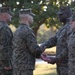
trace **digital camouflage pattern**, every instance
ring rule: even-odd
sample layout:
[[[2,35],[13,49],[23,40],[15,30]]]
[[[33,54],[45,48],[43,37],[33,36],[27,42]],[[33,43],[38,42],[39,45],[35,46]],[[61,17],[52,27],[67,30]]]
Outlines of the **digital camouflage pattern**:
[[[68,58],[69,56],[69,62],[68,63],[69,67],[69,71],[68,75],[75,75],[75,31],[72,30],[72,32],[69,37],[68,39],[68,43],[69,53]]]
[[[56,62],[57,67],[57,71],[58,75],[68,75],[68,52],[67,41],[66,41],[69,34],[69,32],[68,32],[70,28],[70,26],[68,22],[67,24],[61,27],[58,31],[55,36],[50,38],[49,40],[42,44],[42,46],[46,46],[46,48],[50,48],[56,46],[56,56],[58,60]],[[63,70],[63,68],[64,68],[64,69]]]
[[[1,22],[0,20],[0,75],[7,75],[5,73],[4,66],[11,66],[12,54],[12,41],[13,35],[11,30],[5,22]],[[10,75],[11,75],[11,74],[10,73]]]
[[[69,70],[68,75],[75,75],[75,22],[74,24],[75,20],[75,14],[74,12],[71,18],[71,23],[72,21],[71,26],[70,30],[72,31],[70,31],[71,33],[68,38],[67,40],[69,52],[68,55],[69,59],[68,63],[69,67]]]
[[[40,55],[43,51],[43,49],[38,46],[37,43],[35,36],[32,30],[28,25],[22,24],[17,28],[17,29],[15,33],[14,32],[13,43],[13,63],[14,71],[14,75],[32,75],[30,74],[21,74],[22,70],[23,71],[29,70],[27,71],[32,70],[33,71],[35,67],[35,57],[38,58],[40,57]]]
[[[33,70],[31,69],[27,70],[29,69],[25,70],[27,69],[23,70],[19,69],[15,69],[14,72],[14,74],[12,75],[33,75]]]
[[[57,75],[68,75],[68,67],[66,66],[67,64],[60,66],[57,67]]]
[[[69,38],[68,44],[69,52],[69,64],[68,62],[69,67],[69,71],[68,75],[75,75],[75,52],[74,54],[75,50],[75,32],[72,32],[72,33]]]

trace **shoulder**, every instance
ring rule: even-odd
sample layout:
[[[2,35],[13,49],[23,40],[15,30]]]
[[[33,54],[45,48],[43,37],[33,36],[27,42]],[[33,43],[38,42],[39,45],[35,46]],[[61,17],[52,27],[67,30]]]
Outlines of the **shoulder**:
[[[26,33],[31,33],[32,31],[32,30],[29,26],[25,25],[20,25],[17,29],[17,31],[23,34],[23,33],[28,34]]]
[[[70,30],[70,23],[66,23],[63,27],[64,28],[62,28],[65,32]]]
[[[19,26],[15,32],[14,31],[14,36],[23,37],[25,37],[30,34],[34,32],[32,30],[29,26],[23,25],[19,25]]]
[[[12,33],[12,31],[8,25],[9,24],[5,24],[4,26],[3,24],[3,30],[8,33],[10,33],[8,32]]]
[[[0,29],[1,31],[4,27],[3,23],[1,21],[0,23]]]
[[[70,29],[70,23],[69,22],[65,24],[64,28],[69,29]]]
[[[9,31],[9,29],[10,29],[6,23],[2,22],[0,22],[0,31],[5,32]]]

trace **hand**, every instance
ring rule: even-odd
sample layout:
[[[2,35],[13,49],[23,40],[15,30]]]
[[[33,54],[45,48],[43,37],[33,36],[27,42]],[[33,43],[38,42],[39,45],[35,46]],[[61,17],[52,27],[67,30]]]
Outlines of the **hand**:
[[[11,70],[12,69],[9,65],[8,67],[4,67],[5,70]]]
[[[46,48],[46,46],[44,46],[40,45],[40,47],[42,50],[44,52]]]
[[[55,64],[57,59],[55,56],[51,56],[49,57],[51,61],[50,61],[47,63],[54,64]]]
[[[50,59],[46,53],[42,53],[41,55],[41,59],[47,62],[50,62]]]

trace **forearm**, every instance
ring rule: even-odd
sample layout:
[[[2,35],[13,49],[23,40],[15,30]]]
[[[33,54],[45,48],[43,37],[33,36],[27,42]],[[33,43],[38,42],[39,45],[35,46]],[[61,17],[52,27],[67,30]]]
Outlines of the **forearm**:
[[[1,54],[2,54],[2,62],[4,66],[10,66],[11,65],[10,62],[11,64],[11,59],[9,53],[8,53],[10,50],[8,52],[7,47],[5,50],[4,48]],[[11,56],[12,56],[12,55],[11,54]]]
[[[40,58],[41,54],[44,50],[44,48],[42,48],[35,43],[34,47],[33,45],[31,49],[30,47],[30,52],[34,55],[35,55],[36,58]]]
[[[50,48],[56,46],[57,40],[56,36],[55,36],[53,37],[52,37],[40,46],[42,46],[42,47],[46,46],[46,48]]]
[[[41,48],[37,43],[37,41],[34,35],[30,34],[27,36],[27,45],[31,54],[32,54],[37,58],[39,58],[41,54],[44,50],[44,48]]]
[[[10,61],[11,63],[10,58],[12,55],[10,51],[11,51],[11,48],[12,36],[11,37],[12,34],[9,29],[8,27],[4,27],[1,31],[0,36],[0,46],[1,58],[2,62],[4,66],[10,66]]]

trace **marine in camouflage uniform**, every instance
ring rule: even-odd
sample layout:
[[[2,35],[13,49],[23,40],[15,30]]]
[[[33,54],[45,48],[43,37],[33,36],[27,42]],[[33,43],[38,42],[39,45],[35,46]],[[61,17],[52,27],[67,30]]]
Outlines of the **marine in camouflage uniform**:
[[[12,56],[11,58],[12,54],[12,41],[13,35],[11,29],[8,27],[7,20],[8,15],[7,17],[8,13],[7,12],[11,13],[9,11],[10,8],[6,7],[1,7],[0,10],[0,75],[12,75],[11,64],[11,60]],[[6,18],[3,17],[6,16]],[[10,18],[10,17],[9,16],[9,18]],[[7,69],[6,70],[6,68],[7,68]]]
[[[31,28],[30,29],[30,23],[31,25],[30,21],[31,22],[33,18],[32,19],[33,12],[32,14],[31,9],[23,9],[19,11],[20,15],[20,18],[26,18],[22,21],[26,21],[24,22],[20,22],[20,24],[15,33],[14,32],[13,43],[13,66],[14,70],[13,68],[14,72],[13,70],[13,75],[33,75],[33,71],[35,68],[35,58],[39,58],[41,53],[44,51],[43,49],[38,46],[35,36]],[[28,22],[29,24],[27,24]]]
[[[70,28],[69,17],[71,17],[72,13],[72,12],[69,7],[68,7],[62,6],[64,7],[61,7],[59,12],[58,13],[60,22],[63,22],[64,24],[58,31],[54,37],[52,37],[47,41],[40,46],[43,46],[41,47],[46,46],[46,48],[50,48],[56,46],[56,59],[54,59],[54,64],[56,61],[57,69],[57,74],[60,75],[68,75],[68,50],[67,41],[66,41],[69,34],[68,32]],[[64,53],[65,53],[65,54],[64,55]]]
[[[69,64],[69,70],[68,75],[75,75],[75,12],[72,16],[71,21],[71,32],[67,40],[69,52],[68,58],[69,56],[68,66]]]

